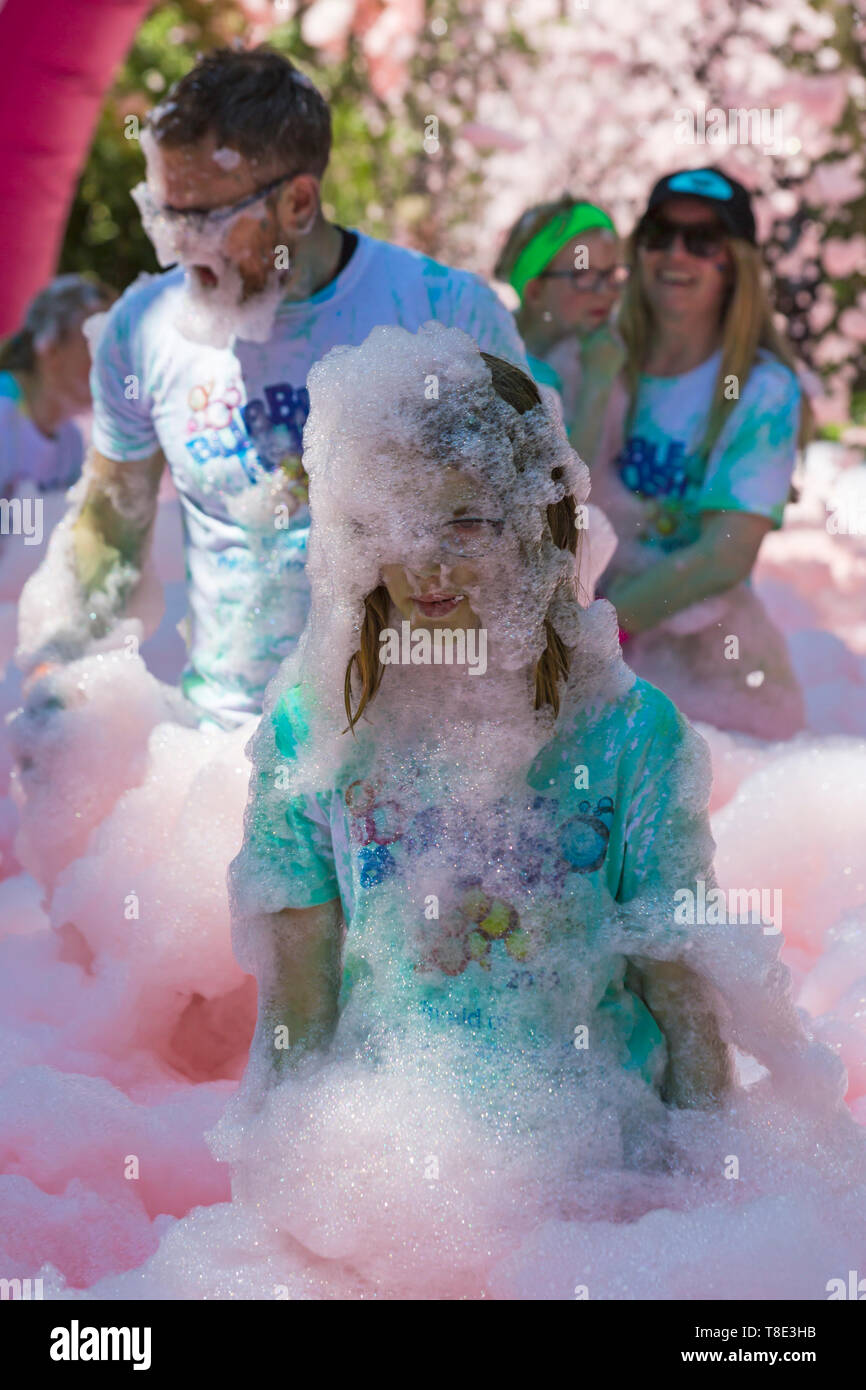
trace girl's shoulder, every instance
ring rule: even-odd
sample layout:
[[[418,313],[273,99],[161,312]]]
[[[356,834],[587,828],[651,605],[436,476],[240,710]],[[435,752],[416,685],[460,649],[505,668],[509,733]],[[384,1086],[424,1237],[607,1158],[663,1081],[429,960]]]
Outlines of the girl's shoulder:
[[[681,755],[699,750],[698,756],[704,758],[705,743],[666,694],[642,678],[635,677],[628,688],[563,710],[553,739],[541,756],[545,766],[550,760],[587,767],[591,778],[593,765],[598,772],[617,768],[620,775],[629,776],[650,765],[660,767],[676,761]]]
[[[285,759],[294,759],[309,736],[310,698],[303,685],[297,684],[283,691],[276,701],[270,713],[270,719],[277,750]]]
[[[666,694],[647,681],[637,677],[632,688],[611,712],[619,783],[634,794],[639,786],[656,786],[661,794],[669,795],[678,787],[680,797],[694,801],[694,806],[706,806],[709,800],[712,777],[712,761],[709,745]]]
[[[639,677],[629,690],[593,710],[578,711],[537,757],[526,780],[537,793],[556,796],[569,803],[576,794],[609,797],[617,807],[629,807],[639,796],[682,796],[699,809],[708,804],[711,781],[710,748],[666,695]]]
[[[626,741],[657,739],[662,742],[677,741],[682,735],[683,728],[689,727],[684,717],[671,699],[658,688],[642,678],[636,676],[630,689],[611,699],[604,710],[603,719],[610,727],[621,731]]]
[[[329,792],[355,777],[368,763],[374,748],[369,728],[362,719],[353,735],[347,728],[334,727],[330,715],[323,722],[314,686],[302,681],[286,688],[277,696],[269,714],[265,714],[253,741],[253,760],[264,760],[275,755],[284,762],[294,764],[300,780],[317,792]]]

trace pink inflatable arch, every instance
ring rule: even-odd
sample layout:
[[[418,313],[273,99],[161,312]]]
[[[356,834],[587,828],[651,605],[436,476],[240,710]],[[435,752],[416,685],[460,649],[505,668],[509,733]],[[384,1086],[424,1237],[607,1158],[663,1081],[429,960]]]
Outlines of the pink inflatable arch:
[[[153,0],[8,0],[0,4],[0,287],[0,336],[15,330],[31,297],[53,276],[74,189],[86,156],[105,93]]]

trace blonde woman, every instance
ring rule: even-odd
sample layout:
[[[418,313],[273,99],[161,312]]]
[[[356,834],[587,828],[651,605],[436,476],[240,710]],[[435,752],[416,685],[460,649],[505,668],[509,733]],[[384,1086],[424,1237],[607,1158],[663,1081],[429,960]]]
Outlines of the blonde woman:
[[[772,625],[748,583],[764,536],[781,524],[798,445],[809,423],[791,355],[773,325],[749,196],[744,186],[713,168],[676,172],[657,182],[628,245],[633,273],[623,299],[619,323],[627,354],[625,369],[611,397],[599,459],[593,474],[594,500],[606,509],[620,543],[600,587],[617,608],[628,661],[637,672],[669,693],[688,716],[762,737],[787,738],[804,726],[802,698],[781,635]]]

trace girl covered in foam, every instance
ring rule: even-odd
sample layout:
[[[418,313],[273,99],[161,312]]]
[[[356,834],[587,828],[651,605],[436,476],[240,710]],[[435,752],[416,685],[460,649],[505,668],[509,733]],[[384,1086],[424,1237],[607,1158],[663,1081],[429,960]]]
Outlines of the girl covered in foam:
[[[310,477],[312,613],[300,647],[271,686],[263,720],[249,749],[254,765],[243,850],[232,866],[235,952],[259,981],[259,1018],[245,1081],[214,1136],[215,1151],[233,1162],[233,1194],[316,1255],[348,1259],[382,1290],[423,1290],[478,1291],[479,1267],[514,1245],[515,1223],[534,1225],[545,1210],[583,1210],[587,1172],[624,1174],[657,1169],[669,1160],[669,1116],[693,1108],[712,1113],[732,1091],[728,1039],[758,1054],[743,1023],[757,992],[774,992],[774,1037],[763,1049],[767,1063],[806,1046],[759,929],[738,928],[735,950],[721,929],[677,926],[674,895],[711,878],[707,748],[664,695],[636,678],[620,658],[615,613],[606,601],[580,605],[573,558],[588,488],[586,471],[532,382],[515,367],[485,355],[462,332],[428,323],[416,336],[394,327],[377,328],[361,348],[336,348],[312,371],[305,455]]]

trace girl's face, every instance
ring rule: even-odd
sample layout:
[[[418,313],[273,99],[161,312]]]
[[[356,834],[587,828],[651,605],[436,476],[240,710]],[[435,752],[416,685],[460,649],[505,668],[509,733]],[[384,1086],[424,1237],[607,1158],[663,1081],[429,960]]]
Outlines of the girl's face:
[[[711,209],[700,199],[684,197],[669,199],[659,208],[638,244],[638,264],[643,288],[654,315],[663,320],[693,319],[697,316],[716,322],[720,320],[727,293],[733,277],[733,259],[722,228]],[[691,233],[691,247],[683,239]]]
[[[435,484],[427,492],[429,522],[419,534],[407,537],[405,562],[383,565],[380,575],[398,616],[416,628],[468,630],[479,627],[479,619],[472,607],[468,592],[491,582],[491,574],[501,563],[502,539],[507,524],[500,504],[484,486],[454,468],[444,469]]]
[[[619,244],[612,234],[597,229],[585,232],[563,247],[546,267],[542,275],[529,282],[524,291],[524,300],[535,312],[561,331],[563,337],[575,332],[582,336],[589,334],[607,322],[619,298],[621,286],[616,285],[612,273],[622,264]]]

